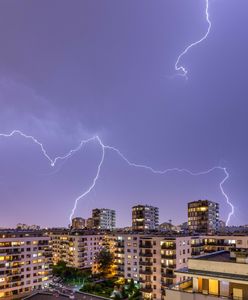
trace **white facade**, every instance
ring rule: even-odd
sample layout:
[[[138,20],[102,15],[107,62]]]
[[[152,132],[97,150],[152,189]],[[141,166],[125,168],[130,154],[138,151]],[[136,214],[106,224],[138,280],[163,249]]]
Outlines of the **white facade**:
[[[13,299],[30,292],[35,289],[45,287],[49,282],[51,278],[51,271],[50,267],[51,263],[51,250],[49,242],[50,238],[37,233],[16,231],[2,232],[1,230],[0,235],[0,298],[9,299]]]

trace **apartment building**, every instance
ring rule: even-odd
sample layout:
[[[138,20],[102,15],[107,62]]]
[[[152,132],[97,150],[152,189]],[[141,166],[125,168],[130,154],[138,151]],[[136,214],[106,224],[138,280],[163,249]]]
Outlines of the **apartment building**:
[[[115,229],[116,225],[116,214],[115,210],[103,208],[99,209],[97,208],[92,210],[92,215],[93,227],[94,229],[107,230],[111,230]]]
[[[184,275],[191,278],[190,280],[178,283],[177,285],[166,291],[165,300],[179,300],[183,299],[192,300],[198,299],[199,300],[230,299],[235,299],[239,300],[248,299],[248,249],[236,249],[230,252],[228,251],[220,251],[194,258],[189,259],[188,266],[189,267],[177,270],[176,273],[181,276]]]
[[[159,211],[158,207],[155,207],[147,205],[138,205],[132,207],[132,230],[135,231],[140,231],[144,232],[145,231],[157,230],[159,225]]]
[[[207,234],[213,234],[217,232],[219,227],[219,204],[208,200],[197,200],[199,201],[195,201],[188,203],[188,228],[191,233],[196,232],[196,233]]]
[[[104,234],[93,232],[82,231],[78,232],[66,231],[57,232],[51,233],[52,253],[53,263],[56,264],[60,261],[66,262],[68,266],[80,269],[87,268],[93,268],[96,255],[102,248],[104,239]]]
[[[169,285],[174,284],[182,279],[174,274],[174,270],[179,267],[187,266],[188,257],[191,257],[191,237],[176,237],[154,236],[145,236],[140,238],[140,279],[142,295],[143,299],[162,299],[163,297],[164,291]]]
[[[43,288],[47,286],[51,279],[51,267],[52,259],[51,261],[52,254],[51,250],[50,239],[44,232],[36,230],[35,231],[13,230],[1,230],[0,233],[0,298],[11,299],[19,298],[26,294],[27,294],[34,290]]]
[[[79,230],[80,229],[84,229],[86,226],[86,220],[80,217],[76,217],[72,219],[71,229],[72,228],[73,229]]]
[[[139,281],[139,251],[140,235],[136,234],[115,234],[115,250],[114,252],[116,269],[116,273],[119,278],[124,278],[128,280],[133,279],[135,283]]]

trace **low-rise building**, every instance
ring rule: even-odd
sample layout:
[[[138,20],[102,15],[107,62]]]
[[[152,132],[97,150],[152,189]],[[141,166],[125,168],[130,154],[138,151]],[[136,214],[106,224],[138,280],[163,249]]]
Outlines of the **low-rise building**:
[[[183,268],[176,271],[179,276],[185,276],[190,277],[190,280],[179,283],[166,291],[165,300],[180,300],[182,299],[193,300],[197,299],[202,300],[213,300],[217,298],[235,299],[240,300],[248,298],[248,249],[236,249],[230,252],[228,251],[220,251],[194,258],[189,259],[188,267]]]

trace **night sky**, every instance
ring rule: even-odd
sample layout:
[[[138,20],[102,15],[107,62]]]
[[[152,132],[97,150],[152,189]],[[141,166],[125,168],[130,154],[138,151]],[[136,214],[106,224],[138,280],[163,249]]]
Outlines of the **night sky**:
[[[206,41],[190,50],[181,62],[189,71],[188,80],[175,75],[174,65],[177,58],[187,45],[203,36],[207,28],[204,12],[205,0],[107,0],[103,1],[89,0],[45,0],[35,1],[1,0],[0,8],[0,133],[7,133],[17,129],[34,136],[43,143],[51,157],[62,155],[79,144],[81,140],[98,134],[104,143],[118,148],[132,162],[147,164],[155,169],[186,168],[196,172],[206,170],[218,165],[227,167],[230,177],[223,187],[235,206],[235,213],[230,224],[247,224],[248,143],[247,139],[248,111],[247,97],[248,93],[248,35],[247,0],[210,0],[210,14],[212,29]],[[96,142],[90,143],[72,157],[52,168],[42,154],[38,146],[18,136],[10,138],[0,138],[0,226],[14,226],[19,222],[49,226],[67,226],[74,200],[90,186],[95,175],[101,155],[101,149]],[[220,169],[207,175],[196,177],[181,173],[172,172],[165,175],[155,175],[146,170],[129,167],[115,152],[107,151],[100,175],[94,190],[79,202],[75,216],[89,217],[92,208],[99,207],[113,208],[117,211],[117,226],[131,225],[131,206],[140,203],[160,206],[160,223],[172,219],[172,223],[177,224],[187,220],[187,201],[209,199],[220,203],[221,219],[225,220],[230,209],[219,189],[219,184],[225,175]]]

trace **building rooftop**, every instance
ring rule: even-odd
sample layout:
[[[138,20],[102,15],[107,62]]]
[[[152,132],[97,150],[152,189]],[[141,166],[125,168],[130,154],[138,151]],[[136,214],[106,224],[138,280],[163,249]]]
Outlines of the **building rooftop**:
[[[201,255],[202,256],[194,257],[189,259],[188,267],[183,268],[176,271],[177,274],[185,275],[189,277],[199,276],[212,277],[231,280],[239,280],[248,282],[247,272],[237,272],[236,273],[236,268],[240,269],[240,264],[243,264],[246,269],[247,264],[241,261],[237,261],[235,256],[230,256],[230,251],[219,251],[213,253]],[[204,263],[208,262],[219,263],[223,263],[223,268],[216,267],[216,272],[215,269],[210,269],[202,268],[200,261],[206,261]],[[231,269],[224,267],[225,263],[232,263]],[[190,263],[195,261],[199,261],[199,262],[192,264]],[[233,269],[235,272],[231,272]],[[239,253],[241,252],[236,252]]]
[[[229,262],[236,263],[236,259],[231,257],[230,256],[230,252],[228,251],[220,251],[218,252],[210,253],[206,255],[205,253],[203,256],[200,256],[193,258],[195,259],[204,260],[220,262]]]
[[[204,276],[212,278],[216,278],[229,279],[247,281],[248,283],[248,276],[246,275],[242,275],[226,273],[217,272],[205,271],[201,270],[189,269],[186,267],[187,268],[183,268],[176,271],[176,273],[185,275],[186,276],[191,277],[191,275]]]

